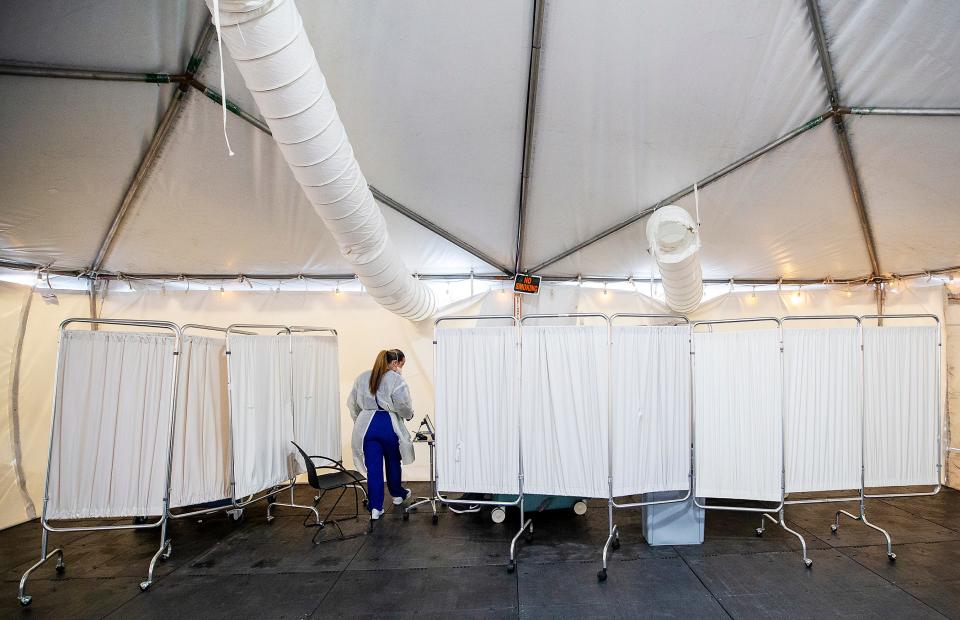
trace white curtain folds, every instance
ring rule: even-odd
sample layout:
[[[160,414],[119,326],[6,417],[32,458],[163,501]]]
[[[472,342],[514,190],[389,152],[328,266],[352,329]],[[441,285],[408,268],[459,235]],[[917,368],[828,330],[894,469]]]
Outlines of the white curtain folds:
[[[519,494],[519,426],[520,408],[518,400],[517,335],[515,326],[500,327],[444,328],[436,330],[436,462],[439,491],[502,494]]]
[[[784,331],[785,448],[786,492],[804,492],[859,489],[861,482],[861,441],[862,437],[861,366],[858,328],[799,328],[787,327]]]
[[[695,358],[694,391],[696,496],[707,497],[770,501],[779,501],[781,497],[781,366],[778,330],[762,329],[758,330],[695,334]]]
[[[171,507],[179,507],[220,500],[230,497],[230,439],[225,342],[223,338],[188,335],[183,337],[180,360],[180,377],[172,475]]]
[[[234,470],[237,498],[245,497],[287,481],[298,471],[291,441],[294,437],[292,408],[290,336],[236,335],[231,334],[229,338],[230,357],[229,366],[230,396]]]
[[[319,455],[337,460],[341,459],[339,375],[338,337],[331,335],[294,335],[292,343],[294,425],[294,440],[310,455]],[[304,470],[299,456],[296,460],[298,471]]]
[[[937,412],[939,393],[936,368],[938,360],[938,326],[898,326],[889,325],[882,327],[864,327],[865,393],[865,482],[867,487],[930,485],[939,483],[936,467],[939,447],[937,443]]]
[[[608,383],[608,332],[606,326],[523,326],[522,331],[522,383],[521,404],[522,450],[525,493],[592,498],[606,498],[608,494],[607,471]]]
[[[49,501],[46,514],[49,519],[67,519],[162,515],[169,455],[169,438],[175,339],[168,335],[122,332],[68,330],[62,334],[59,353],[59,392],[49,467]]]
[[[615,326],[612,333],[613,421],[611,430],[613,458],[613,493],[615,497],[659,491],[684,490],[689,488],[690,458],[690,387],[689,328],[684,326]]]

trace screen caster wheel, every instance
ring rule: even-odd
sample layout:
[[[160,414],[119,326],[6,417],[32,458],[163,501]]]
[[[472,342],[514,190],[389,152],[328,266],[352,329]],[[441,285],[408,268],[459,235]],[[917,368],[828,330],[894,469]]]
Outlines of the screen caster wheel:
[[[18,598],[19,603],[22,607],[26,607],[30,605],[32,601],[32,597],[28,595],[20,596]]]
[[[161,559],[166,560],[170,558],[172,554],[172,544],[168,544],[166,550],[161,555]]]
[[[139,587],[141,591],[145,592],[151,587],[152,583],[153,582],[147,581],[139,583]]]
[[[525,536],[524,539],[527,544],[533,543],[532,542],[534,537],[533,533],[528,532]]]
[[[431,521],[433,525],[437,525],[439,521],[439,517],[437,514],[433,514],[431,520]]]
[[[409,518],[410,516],[408,511],[404,510],[402,516],[402,520],[405,521],[409,521]]]
[[[836,533],[838,531],[838,527],[836,524],[832,524],[830,527],[832,533]]]
[[[65,573],[66,567],[66,566],[62,564],[55,566],[55,570],[58,575],[61,575]]]
[[[611,545],[613,550],[619,550],[621,546],[621,542],[620,542],[619,538],[615,538]]]
[[[890,562],[895,562],[897,557],[895,553],[891,553],[887,555]]]
[[[514,560],[510,560],[507,566],[507,570],[508,574],[512,574],[515,572],[516,568],[516,563]]]
[[[805,567],[808,568],[812,567],[813,562],[811,559],[807,558],[805,558],[804,561]]]
[[[759,537],[763,536],[764,532],[764,529],[760,528],[756,528],[755,533],[756,531],[756,536]]]
[[[597,576],[598,582],[605,582],[607,579],[607,570],[608,569],[604,568],[599,571],[598,570]]]

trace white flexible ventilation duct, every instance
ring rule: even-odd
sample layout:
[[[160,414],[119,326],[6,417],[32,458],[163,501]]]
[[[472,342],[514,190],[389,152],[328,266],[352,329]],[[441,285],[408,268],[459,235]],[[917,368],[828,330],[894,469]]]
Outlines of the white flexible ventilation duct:
[[[698,227],[691,216],[681,207],[671,205],[660,208],[653,213],[647,223],[646,234],[651,254],[658,264],[668,307],[677,312],[687,313],[696,309],[702,300],[703,290],[702,272],[699,257],[700,240]]]
[[[436,301],[432,291],[410,275],[389,238],[385,222],[360,169],[304,28],[302,18],[292,0],[205,0],[213,13],[218,3],[222,43],[226,44],[286,160],[313,206],[335,238],[344,257],[351,263],[368,293],[386,309],[411,320],[424,320],[436,311]]]

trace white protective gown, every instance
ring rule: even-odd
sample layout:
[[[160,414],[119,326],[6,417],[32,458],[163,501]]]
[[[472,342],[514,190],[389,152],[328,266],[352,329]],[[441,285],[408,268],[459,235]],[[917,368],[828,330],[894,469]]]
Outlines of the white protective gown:
[[[355,381],[347,401],[347,407],[355,424],[352,436],[352,449],[355,468],[366,475],[363,451],[363,442],[372,418],[378,408],[389,412],[393,428],[398,438],[402,463],[408,465],[414,462],[415,454],[410,434],[404,423],[415,417],[409,388],[401,375],[391,370],[386,372],[382,378],[375,398],[369,388],[370,370],[360,374]]]

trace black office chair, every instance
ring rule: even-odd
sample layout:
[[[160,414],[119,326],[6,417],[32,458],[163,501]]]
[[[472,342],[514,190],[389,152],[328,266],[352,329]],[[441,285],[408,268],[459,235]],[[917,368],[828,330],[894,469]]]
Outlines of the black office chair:
[[[366,508],[369,504],[363,484],[366,479],[357,471],[346,469],[341,462],[327,457],[312,455],[308,455],[296,442],[291,442],[302,456],[307,474],[309,485],[318,492],[314,499],[314,508],[318,505],[328,491],[340,490],[340,494],[323,519],[318,522],[312,522],[309,516],[304,520],[304,527],[318,527],[312,539],[313,544],[319,544],[317,538],[327,525],[333,525],[338,529],[339,535],[335,540],[346,540],[363,534],[345,536],[338,521],[354,520],[359,518],[360,495],[363,494],[363,504]],[[353,488],[355,492],[355,514],[349,517],[330,521],[330,517],[349,488]],[[317,465],[316,461],[330,463]],[[317,473],[325,470],[331,472],[322,474]]]

